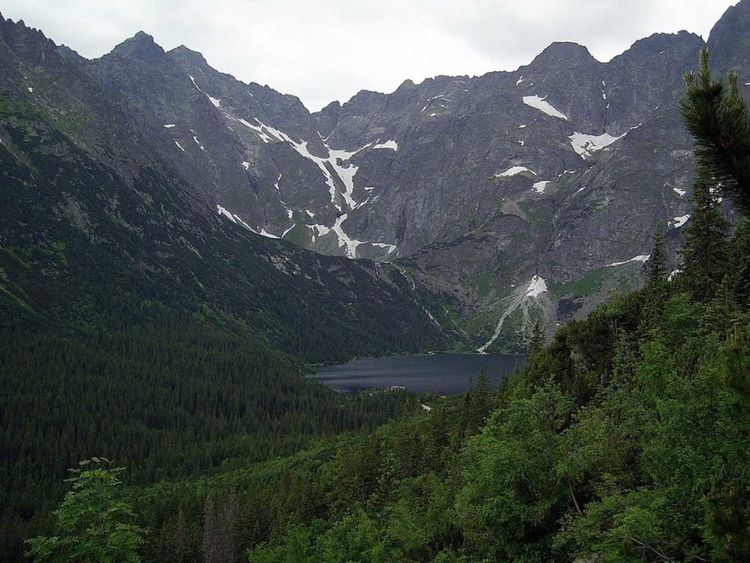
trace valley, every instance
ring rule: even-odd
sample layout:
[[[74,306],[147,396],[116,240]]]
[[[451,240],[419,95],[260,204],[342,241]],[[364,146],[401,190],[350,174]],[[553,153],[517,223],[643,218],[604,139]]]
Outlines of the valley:
[[[750,17],[750,0],[741,0],[725,12],[705,38],[687,31],[651,34],[605,62],[578,43],[557,40],[516,70],[405,80],[389,93],[366,90],[311,112],[296,95],[227,75],[185,44],[165,50],[147,31],[139,31],[98,57],[87,57],[16,18],[0,21],[0,561],[308,562],[393,561],[742,561],[750,550],[750,332]],[[206,28],[226,23],[224,10]]]

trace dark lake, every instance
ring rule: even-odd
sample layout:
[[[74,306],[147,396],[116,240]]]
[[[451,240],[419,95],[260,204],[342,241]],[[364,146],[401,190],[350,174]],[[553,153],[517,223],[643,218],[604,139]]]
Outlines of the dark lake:
[[[464,393],[471,379],[475,380],[481,369],[486,372],[493,386],[497,385],[502,378],[510,374],[514,368],[522,366],[525,360],[524,356],[435,353],[430,355],[392,356],[376,358],[361,358],[349,363],[325,367],[311,377],[339,392],[349,392],[367,389],[381,389],[399,385],[415,392],[428,392],[447,395]]]

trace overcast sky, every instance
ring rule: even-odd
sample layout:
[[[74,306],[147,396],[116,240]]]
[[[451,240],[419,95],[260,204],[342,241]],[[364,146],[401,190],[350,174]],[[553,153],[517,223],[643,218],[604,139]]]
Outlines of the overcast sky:
[[[417,82],[434,75],[478,75],[493,70],[512,70],[531,61],[549,42],[560,40],[573,41],[586,45],[595,57],[605,62],[626,49],[636,40],[656,32],[692,31],[706,38],[713,24],[734,0],[299,0],[2,0],[2,15],[43,30],[48,37],[70,46],[86,57],[98,57],[141,29],[152,35],[166,50],[182,44],[203,53],[211,65],[242,80],[258,82],[300,97],[308,108],[315,111],[335,99],[345,101],[361,89],[391,92],[407,77]]]

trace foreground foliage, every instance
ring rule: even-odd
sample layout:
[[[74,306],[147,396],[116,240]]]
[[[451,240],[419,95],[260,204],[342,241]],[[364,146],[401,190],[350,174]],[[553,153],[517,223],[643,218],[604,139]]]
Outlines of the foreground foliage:
[[[119,496],[120,480],[118,476],[124,468],[111,468],[110,460],[94,458],[80,463],[79,468],[71,470],[70,489],[59,509],[55,511],[58,535],[49,537],[41,536],[28,541],[30,548],[29,553],[35,560],[123,562],[140,561],[136,550],[143,542],[144,530],[131,523],[134,518],[133,507]]]

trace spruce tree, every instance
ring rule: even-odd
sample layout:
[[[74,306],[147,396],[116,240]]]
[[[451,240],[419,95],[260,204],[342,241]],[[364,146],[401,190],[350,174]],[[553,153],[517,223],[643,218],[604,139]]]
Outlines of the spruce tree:
[[[647,275],[647,281],[644,291],[645,301],[640,323],[642,328],[649,331],[659,326],[663,317],[664,305],[668,291],[665,236],[663,224],[659,223],[654,231],[651,255],[646,265]]]
[[[722,194],[729,198],[744,215],[750,216],[750,122],[747,105],[738,90],[738,75],[733,72],[729,74],[727,83],[714,81],[710,73],[708,51],[704,49],[700,52],[698,76],[691,72],[686,75],[687,90],[682,99],[680,107],[684,123],[695,140],[699,174],[698,182],[712,183],[720,188]]]
[[[491,389],[489,379],[484,369],[481,369],[475,384],[470,386],[466,393],[464,402],[463,423],[463,428],[466,435],[471,435],[480,431],[492,409],[492,404]]]
[[[658,224],[654,232],[653,239],[652,253],[647,263],[648,283],[652,287],[663,283],[667,279],[666,250],[666,245],[665,241],[664,228],[662,224]]]
[[[534,357],[543,349],[544,345],[544,331],[540,321],[536,321],[534,325],[530,342],[528,348],[528,355],[529,359]]]
[[[720,205],[709,184],[701,179],[705,174],[699,174],[693,189],[693,212],[690,220],[685,229],[685,240],[681,250],[683,282],[695,300],[704,301],[713,297],[727,272],[728,245],[727,236],[728,223],[721,212]]]

